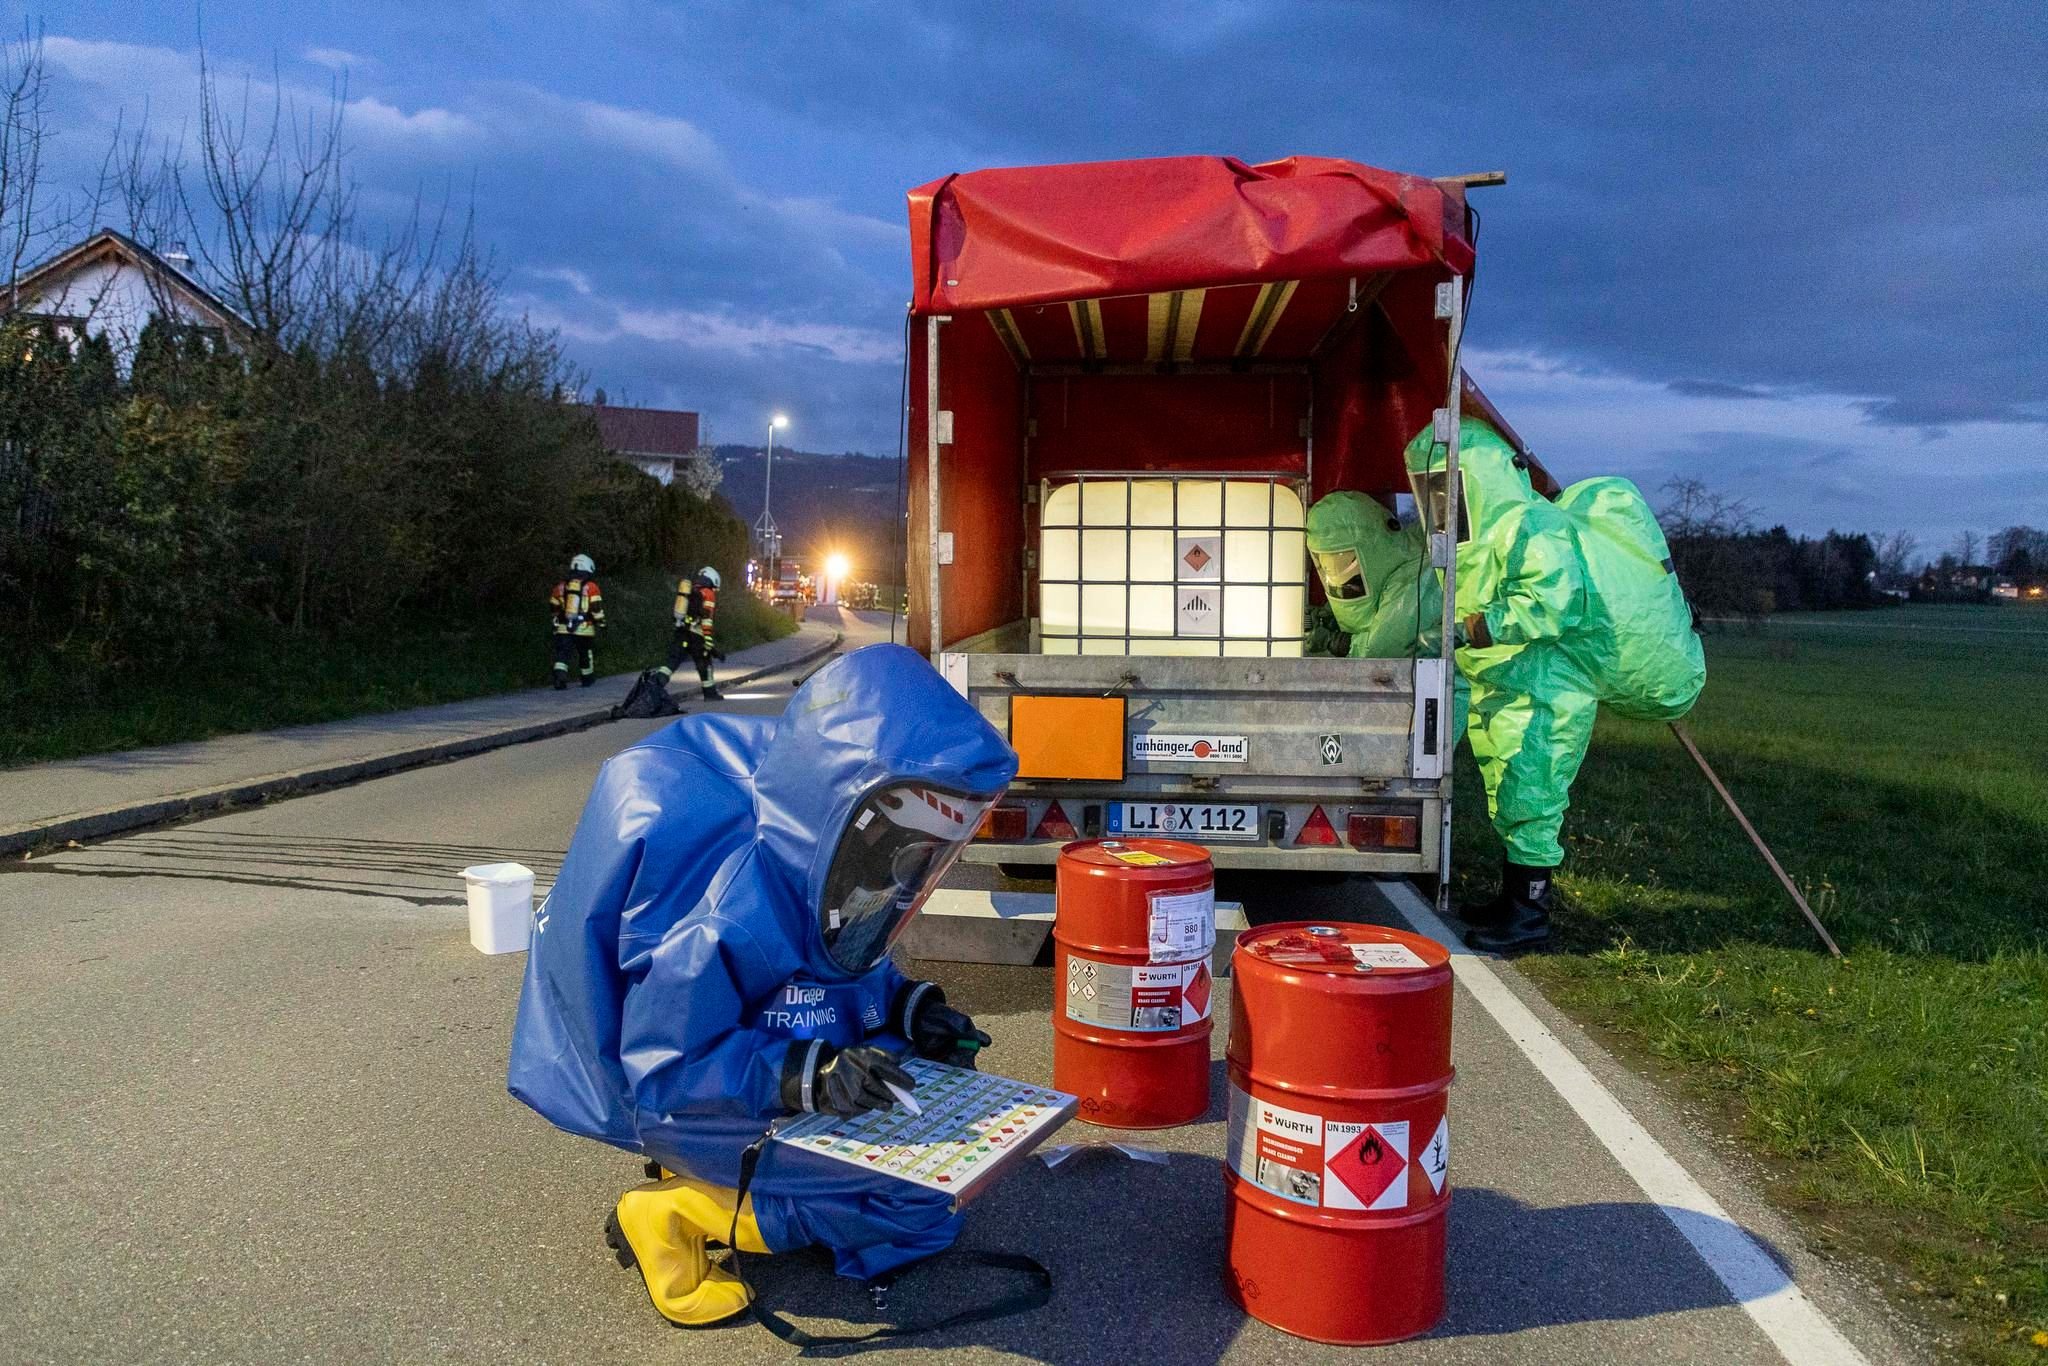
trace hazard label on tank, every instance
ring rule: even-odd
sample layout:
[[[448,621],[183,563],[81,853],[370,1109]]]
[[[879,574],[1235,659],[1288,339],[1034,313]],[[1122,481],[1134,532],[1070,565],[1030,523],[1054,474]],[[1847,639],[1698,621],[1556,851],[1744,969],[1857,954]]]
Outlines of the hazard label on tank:
[[[1283,1199],[1310,1206],[1323,1204],[1323,1121],[1320,1116],[1253,1099],[1233,1083],[1230,1088],[1227,1160],[1239,1177]]]
[[[1324,1126],[1322,1149],[1326,1181],[1323,1204],[1331,1208],[1363,1210],[1399,1209],[1407,1205],[1407,1175],[1410,1125],[1407,1121],[1367,1124],[1330,1122]]]
[[[1141,965],[1109,963],[1068,955],[1064,1010],[1070,1020],[1103,1028],[1134,1032],[1170,1032],[1208,1019],[1213,994],[1208,961]]]
[[[1423,1151],[1418,1160],[1435,1194],[1442,1194],[1446,1181],[1450,1144],[1447,1117],[1440,1120],[1428,1145]]]

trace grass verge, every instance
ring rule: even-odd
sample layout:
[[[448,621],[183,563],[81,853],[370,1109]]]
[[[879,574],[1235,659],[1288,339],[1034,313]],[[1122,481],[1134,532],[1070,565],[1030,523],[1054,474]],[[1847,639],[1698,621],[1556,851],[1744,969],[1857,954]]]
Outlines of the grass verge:
[[[1849,956],[1831,962],[1666,728],[1604,719],[1572,799],[1559,952],[1522,965],[1554,1000],[1658,1064],[1681,1089],[1719,1100],[1774,1174],[1774,1193],[1828,1243],[1897,1266],[1901,1288],[1977,1362],[2048,1361],[2048,711],[2048,612],[2019,608],[1911,608],[1879,614],[1775,618],[1760,633],[1709,638],[1710,686],[1687,725]],[[1475,803],[1463,806],[1456,852],[1467,871],[1497,863],[1498,848]]]
[[[547,685],[552,660],[545,601],[534,612],[475,620],[422,623],[412,629],[365,636],[319,637],[266,629],[215,642],[175,669],[94,676],[54,655],[31,655],[22,676],[0,694],[0,767],[379,713]],[[601,675],[661,663],[671,637],[672,578],[646,575],[604,580],[609,627],[599,638],[596,656]],[[734,591],[719,604],[719,637],[728,653],[791,633],[794,623],[749,594]]]

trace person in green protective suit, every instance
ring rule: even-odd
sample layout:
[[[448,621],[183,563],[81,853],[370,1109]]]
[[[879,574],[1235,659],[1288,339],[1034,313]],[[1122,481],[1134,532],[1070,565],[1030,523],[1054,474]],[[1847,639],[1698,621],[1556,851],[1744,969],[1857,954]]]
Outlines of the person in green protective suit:
[[[1327,495],[1312,506],[1306,520],[1306,544],[1338,627],[1350,635],[1349,657],[1361,659],[1399,659],[1437,656],[1441,651],[1442,589],[1440,576],[1426,570],[1427,536],[1417,523],[1402,524],[1383,504],[1360,492],[1342,490]],[[1453,749],[1464,733],[1469,702],[1467,685],[1461,674],[1456,678],[1448,747]]]
[[[1553,876],[1563,857],[1559,836],[1570,790],[1585,754],[1600,703],[1643,719],[1676,719],[1688,710],[1704,684],[1704,663],[1690,609],[1677,582],[1662,534],[1635,486],[1621,479],[1591,479],[1564,491],[1555,504],[1534,492],[1524,460],[1490,423],[1469,416],[1460,424],[1460,493],[1449,487],[1446,450],[1427,427],[1408,444],[1405,457],[1426,528],[1443,527],[1452,498],[1461,494],[1455,608],[1459,623],[1457,669],[1470,683],[1469,738],[1486,788],[1489,815],[1505,847],[1501,892],[1492,901],[1461,907],[1471,946],[1490,952],[1539,948],[1548,941]]]

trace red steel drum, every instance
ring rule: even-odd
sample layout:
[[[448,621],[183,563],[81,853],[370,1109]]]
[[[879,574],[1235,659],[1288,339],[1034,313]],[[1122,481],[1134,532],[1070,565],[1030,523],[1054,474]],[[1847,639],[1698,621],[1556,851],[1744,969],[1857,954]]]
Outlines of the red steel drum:
[[[1391,1342],[1428,1332],[1444,1315],[1449,1136],[1445,1106],[1451,1082],[1452,975],[1446,949],[1428,938],[1376,926],[1295,922],[1241,933],[1232,958],[1225,1278],[1228,1294],[1249,1314],[1290,1334],[1325,1343],[1359,1345]]]
[[[1198,1118],[1208,1107],[1214,926],[1214,876],[1208,853],[1197,846],[1167,839],[1086,840],[1065,846],[1057,863],[1055,939],[1054,1087],[1079,1096],[1078,1117],[1093,1124],[1123,1128],[1161,1128]]]

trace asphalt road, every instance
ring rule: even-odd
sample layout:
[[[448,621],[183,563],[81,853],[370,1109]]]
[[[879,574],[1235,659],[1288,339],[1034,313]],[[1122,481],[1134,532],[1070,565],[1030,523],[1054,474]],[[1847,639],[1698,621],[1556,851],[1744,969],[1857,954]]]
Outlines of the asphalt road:
[[[67,1362],[520,1361],[787,1360],[791,1351],[753,1325],[685,1334],[669,1328],[601,1244],[603,1215],[638,1170],[625,1155],[556,1132],[504,1092],[504,1065],[524,956],[481,957],[468,946],[459,868],[514,857],[550,879],[599,763],[657,723],[623,723],[7,867],[0,889],[0,1360]],[[1696,1255],[1463,990],[1458,1003],[1448,1318],[1429,1338],[1372,1351],[1376,1362],[1773,1362],[1780,1358]],[[1051,1170],[1033,1161],[972,1210],[965,1244],[1029,1252],[1053,1269],[1059,1290],[1044,1310],[874,1355],[956,1361],[1310,1362],[1347,1354],[1290,1338],[1239,1313],[1220,1293],[1222,1090],[1219,1065],[1214,1104],[1201,1122],[1137,1140],[1173,1154],[1163,1168],[1092,1151]],[[1853,1278],[1817,1261],[1651,1090],[1589,1050],[1581,1056],[1876,1363],[1917,1357]],[[997,1037],[985,1066],[1021,1078],[1050,1082],[1050,970],[918,964]],[[817,1330],[875,1321],[862,1293],[812,1254],[778,1259],[760,1278],[773,1302]],[[1267,880],[1236,887],[1257,919],[1314,914],[1394,921],[1367,883],[1299,887]],[[1003,1282],[940,1262],[903,1278],[890,1311],[917,1316],[1002,1291]],[[754,684],[733,708],[778,710],[789,682]],[[1074,1124],[1064,1139],[1110,1137]]]

